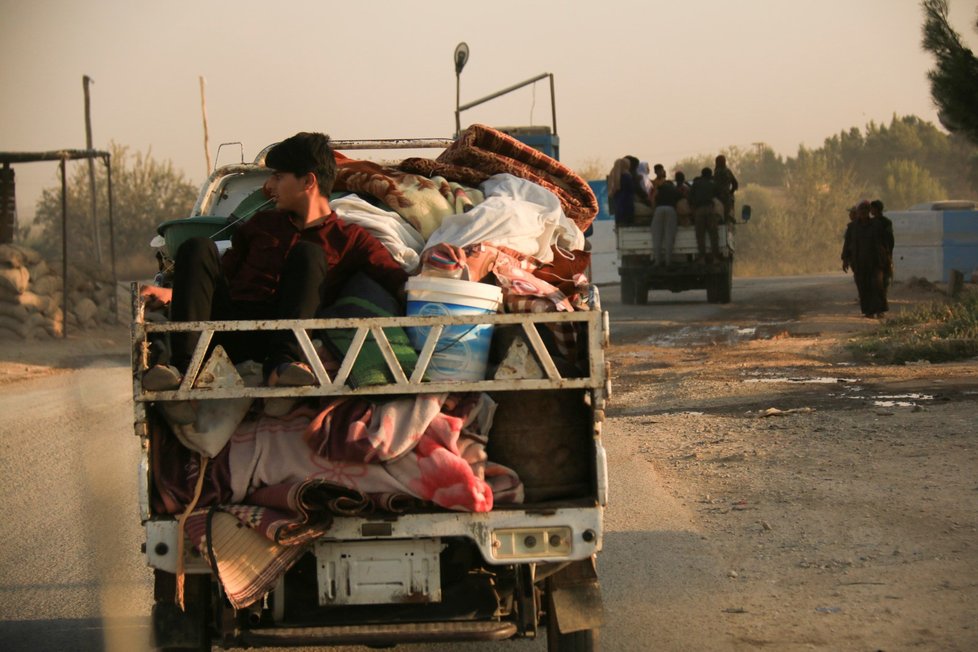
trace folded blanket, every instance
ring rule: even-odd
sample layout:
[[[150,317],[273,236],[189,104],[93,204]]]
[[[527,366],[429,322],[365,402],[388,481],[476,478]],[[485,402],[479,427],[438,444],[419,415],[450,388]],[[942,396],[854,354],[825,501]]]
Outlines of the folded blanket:
[[[396,213],[374,205],[354,193],[339,198],[330,200],[330,204],[340,218],[345,222],[361,226],[379,240],[403,269],[410,274],[417,271],[419,264],[419,254],[424,248],[425,242],[418,230]]]
[[[405,314],[397,299],[392,296],[378,283],[362,272],[357,272],[343,287],[341,296],[334,304],[323,309],[319,316],[329,318],[356,318],[387,317]],[[394,381],[394,377],[385,360],[373,335],[369,334],[363,344],[348,378],[348,384],[353,388],[390,383]],[[404,373],[409,376],[413,373],[418,357],[404,329],[399,327],[389,327],[382,329]],[[321,335],[331,354],[338,360],[343,359],[352,343],[357,329],[330,329],[322,331]]]
[[[478,185],[494,174],[507,173],[537,183],[557,195],[565,214],[584,232],[598,213],[597,199],[587,182],[571,169],[539,151],[495,129],[484,125],[475,124],[468,127],[437,159],[409,158],[397,165],[400,170],[428,176],[439,176],[469,185]]]
[[[480,190],[465,187],[441,177],[428,178],[432,175],[418,175],[382,166],[371,161],[351,159],[336,152],[337,170],[335,189],[368,194],[380,200],[408,222],[426,239],[440,224],[444,217],[465,211],[483,200]]]
[[[440,225],[427,239],[426,249],[442,242],[461,247],[472,244],[485,242],[508,247],[546,262],[553,256],[552,245],[557,244],[565,248],[581,249],[585,242],[582,231],[566,217],[555,194],[537,184],[510,174],[504,173],[491,176],[481,185],[486,200],[465,213],[444,217]]]

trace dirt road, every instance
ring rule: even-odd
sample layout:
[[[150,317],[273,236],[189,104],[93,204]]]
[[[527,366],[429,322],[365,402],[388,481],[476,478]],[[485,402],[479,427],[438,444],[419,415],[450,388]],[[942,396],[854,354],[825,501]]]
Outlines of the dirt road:
[[[734,304],[707,305],[702,292],[652,293],[649,306],[622,306],[614,286],[604,288],[604,304],[611,314],[614,393],[604,434],[611,474],[611,502],[606,514],[605,548],[598,561],[608,617],[601,640],[605,651],[690,650],[978,650],[978,474],[978,361],[945,365],[863,366],[852,364],[840,344],[853,333],[873,328],[874,322],[858,317],[851,277],[833,276],[778,279],[735,279]],[[138,545],[140,536],[133,484],[137,441],[130,432],[125,329],[49,343],[0,343],[0,466],[3,470],[5,541],[0,547],[0,647],[12,650],[56,649],[71,640],[81,649],[133,649],[132,641],[146,641],[151,586]],[[930,291],[894,287],[894,311],[934,296]],[[482,650],[545,650],[543,640],[470,647]],[[95,503],[82,499],[83,488],[96,481],[101,490]],[[458,646],[423,645],[410,650],[448,652]]]
[[[680,603],[649,585],[660,649],[885,650],[978,650],[978,534],[978,431],[978,361],[942,365],[866,366],[854,365],[840,344],[852,334],[872,328],[874,322],[859,317],[850,277],[831,276],[800,279],[754,279],[735,288],[735,304],[721,307],[690,303],[703,297],[654,293],[650,306],[620,306],[607,291],[605,305],[612,315],[616,387],[608,430],[618,457],[641,461],[687,515],[689,530],[703,538],[688,547],[707,558],[702,567],[692,558],[673,572],[686,579]],[[935,296],[929,291],[897,286],[893,292],[893,311]],[[701,605],[696,596],[715,598]]]

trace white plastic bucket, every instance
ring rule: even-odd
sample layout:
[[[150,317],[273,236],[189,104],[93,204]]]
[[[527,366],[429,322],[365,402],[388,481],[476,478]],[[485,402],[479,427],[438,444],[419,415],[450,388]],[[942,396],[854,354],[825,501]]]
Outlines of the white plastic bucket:
[[[502,292],[499,286],[441,277],[415,276],[407,280],[407,316],[477,315],[497,312],[502,299]],[[485,379],[493,326],[489,324],[446,326],[436,344],[427,373],[427,378],[432,381],[441,380],[474,381]],[[415,327],[406,329],[412,344],[416,350],[421,351],[428,333],[429,327]]]

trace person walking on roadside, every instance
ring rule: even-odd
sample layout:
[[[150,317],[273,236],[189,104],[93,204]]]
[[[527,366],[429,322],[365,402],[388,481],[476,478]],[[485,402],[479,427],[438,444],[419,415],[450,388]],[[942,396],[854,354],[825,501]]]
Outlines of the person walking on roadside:
[[[881,221],[871,219],[870,214],[870,202],[865,200],[855,207],[856,217],[847,230],[847,242],[844,246],[843,255],[843,269],[851,267],[859,296],[861,311],[866,318],[882,318],[888,307],[885,282],[887,262],[884,227]]]
[[[877,199],[870,202],[870,216],[871,220],[876,221],[878,229],[881,231],[881,244],[883,248],[882,252],[884,268],[884,292],[887,291],[892,281],[894,272],[893,265],[893,250],[895,244],[892,221],[884,215],[884,205],[881,200]]]

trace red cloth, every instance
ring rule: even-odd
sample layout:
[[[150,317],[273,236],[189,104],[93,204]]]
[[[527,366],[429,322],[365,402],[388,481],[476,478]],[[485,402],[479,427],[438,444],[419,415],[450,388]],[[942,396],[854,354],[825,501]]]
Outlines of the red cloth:
[[[401,295],[407,275],[383,245],[362,227],[344,222],[333,212],[320,224],[300,231],[284,211],[259,212],[236,230],[232,237],[232,246],[222,258],[222,268],[229,281],[231,296],[234,301],[269,302],[273,298],[286,257],[293,246],[300,240],[312,242],[322,247],[325,253],[328,266],[324,299],[327,306],[337,299],[343,283],[359,271],[363,271],[394,296]]]

